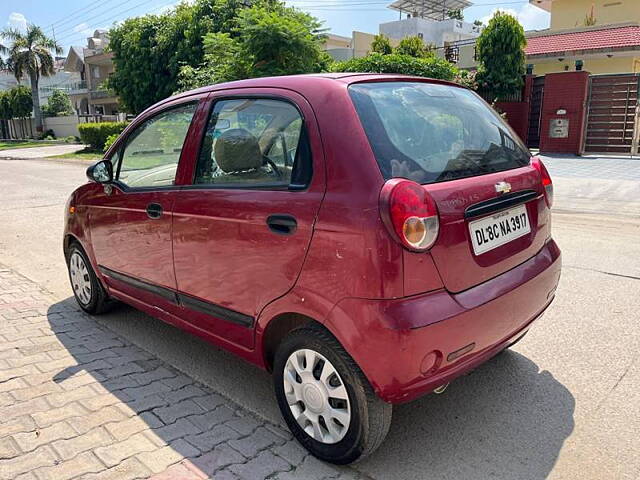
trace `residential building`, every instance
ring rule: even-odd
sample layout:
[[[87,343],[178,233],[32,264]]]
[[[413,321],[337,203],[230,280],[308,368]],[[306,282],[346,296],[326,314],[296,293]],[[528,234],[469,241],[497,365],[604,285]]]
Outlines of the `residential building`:
[[[477,25],[453,18],[449,18],[449,12],[456,10],[462,10],[471,6],[471,2],[467,0],[396,0],[388,8],[398,11],[401,18],[404,13],[407,18],[381,24],[379,28],[381,33],[391,38],[399,40],[408,36],[419,36],[426,44],[430,44],[441,50],[450,43],[458,41],[476,38],[481,32],[481,27]]]
[[[104,87],[104,83],[114,70],[114,66],[112,61],[113,53],[104,51],[109,42],[107,30],[95,30],[93,37],[87,38],[87,47],[75,46],[71,47],[64,66],[66,72],[77,72],[80,76],[80,80],[69,93],[75,109],[80,116],[115,115],[119,113],[119,99]]]
[[[371,50],[371,46],[376,34],[354,31],[351,37],[340,36],[333,34],[329,34],[324,47],[327,52],[331,55],[334,60],[341,61],[348,60],[352,58],[360,58],[366,56]],[[389,39],[392,46],[397,45],[398,40],[394,39]]]
[[[379,33],[388,37],[392,46],[396,46],[403,38],[410,36],[416,36],[422,39],[425,44],[434,46],[443,56],[448,45],[456,41],[476,38],[481,33],[481,27],[458,19],[449,18],[449,14],[455,10],[463,10],[473,4],[468,0],[396,0],[387,7],[399,12],[399,20],[380,24]],[[351,37],[347,37],[330,34],[325,44],[325,49],[335,60],[344,60],[362,57],[370,53],[375,34],[354,31]]]
[[[72,86],[79,81],[80,77],[79,73],[64,71],[64,67],[65,57],[56,57],[54,63],[54,75],[50,76],[41,76],[39,82],[39,91],[40,105],[43,106],[47,103],[49,97],[54,90],[60,90],[69,91]],[[18,85],[18,82],[12,73],[5,71],[0,71],[0,90],[8,90]],[[30,87],[30,82],[27,76],[21,80],[20,84]]]
[[[529,72],[538,75],[568,71],[585,70],[593,74],[640,73],[640,0],[528,0],[532,4],[551,13],[550,28],[545,30],[527,32],[526,60]],[[459,41],[450,46],[458,50],[458,67],[474,69],[477,65],[475,58],[475,41]]]

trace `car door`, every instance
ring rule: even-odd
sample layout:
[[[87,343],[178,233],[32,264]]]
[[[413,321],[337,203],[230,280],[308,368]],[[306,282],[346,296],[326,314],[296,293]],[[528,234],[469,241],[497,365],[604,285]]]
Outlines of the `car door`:
[[[183,188],[175,202],[173,240],[175,270],[180,303],[191,312],[189,319],[199,328],[248,348],[252,348],[254,320],[263,307],[292,288],[301,269],[311,238],[315,220],[325,189],[323,153],[313,111],[301,96],[278,90],[246,90],[212,94],[209,120],[194,165],[193,184]]]
[[[114,182],[98,190],[91,202],[89,217],[92,244],[97,265],[111,288],[154,305],[162,298],[175,301],[176,282],[173,270],[171,236],[173,202],[177,188],[175,180],[183,145],[197,107],[197,100],[174,103],[144,118],[125,138],[111,160],[114,165]]]

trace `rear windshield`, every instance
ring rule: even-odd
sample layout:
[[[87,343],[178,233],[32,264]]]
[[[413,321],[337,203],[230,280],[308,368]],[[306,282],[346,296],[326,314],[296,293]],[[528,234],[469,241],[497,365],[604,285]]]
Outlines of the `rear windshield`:
[[[377,82],[351,85],[349,91],[382,173],[385,179],[402,177],[424,184],[456,179],[517,168],[528,164],[530,156],[527,149],[500,116],[475,93],[466,89],[443,85],[413,82]]]

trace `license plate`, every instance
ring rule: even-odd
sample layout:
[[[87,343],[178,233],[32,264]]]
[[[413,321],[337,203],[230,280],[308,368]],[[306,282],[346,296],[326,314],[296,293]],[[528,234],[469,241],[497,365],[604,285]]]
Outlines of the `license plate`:
[[[531,230],[526,208],[524,205],[517,207],[469,223],[472,244],[475,255],[479,255],[509,242],[530,233]]]

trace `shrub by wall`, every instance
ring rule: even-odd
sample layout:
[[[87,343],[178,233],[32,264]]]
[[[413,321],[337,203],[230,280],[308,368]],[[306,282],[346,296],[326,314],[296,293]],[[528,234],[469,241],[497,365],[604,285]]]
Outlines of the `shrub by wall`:
[[[102,122],[100,123],[83,123],[78,125],[78,128],[82,142],[90,146],[91,149],[102,151],[106,142],[108,137],[112,135],[117,135],[121,133],[128,124],[125,122]]]
[[[375,52],[361,58],[356,58],[343,62],[337,62],[333,64],[331,70],[335,72],[359,72],[404,74],[452,81],[458,72],[455,66],[444,59],[436,56],[418,58],[407,55],[395,54],[384,55]]]

